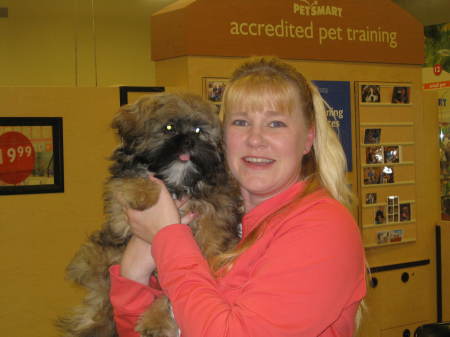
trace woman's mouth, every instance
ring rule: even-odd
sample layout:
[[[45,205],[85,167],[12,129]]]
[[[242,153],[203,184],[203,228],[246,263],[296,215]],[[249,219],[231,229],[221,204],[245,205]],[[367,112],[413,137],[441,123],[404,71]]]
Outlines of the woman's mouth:
[[[267,158],[260,157],[256,157],[246,156],[242,158],[242,159],[246,165],[251,166],[262,167],[266,167],[270,165],[275,162],[275,160]]]

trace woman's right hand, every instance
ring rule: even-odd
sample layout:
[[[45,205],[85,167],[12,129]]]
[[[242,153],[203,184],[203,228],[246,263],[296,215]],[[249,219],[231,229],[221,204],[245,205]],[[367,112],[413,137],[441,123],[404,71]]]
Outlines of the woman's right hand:
[[[145,285],[149,285],[149,279],[155,268],[155,263],[151,253],[151,244],[134,235],[133,235],[127,245],[121,261],[121,276]]]

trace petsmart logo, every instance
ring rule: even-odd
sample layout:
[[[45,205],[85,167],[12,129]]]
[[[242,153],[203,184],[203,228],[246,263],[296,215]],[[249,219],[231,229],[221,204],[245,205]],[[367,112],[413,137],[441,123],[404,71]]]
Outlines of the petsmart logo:
[[[318,1],[314,1],[310,3],[308,0],[299,0],[299,3],[293,3],[293,13],[304,16],[333,16],[342,17],[343,8],[333,6],[325,5],[318,5]]]

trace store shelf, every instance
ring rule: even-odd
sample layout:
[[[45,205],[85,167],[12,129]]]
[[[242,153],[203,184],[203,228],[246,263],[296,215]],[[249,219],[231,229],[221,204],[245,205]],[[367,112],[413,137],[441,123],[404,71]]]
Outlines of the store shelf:
[[[398,107],[405,107],[412,106],[412,104],[410,103],[375,103],[377,102],[372,103],[366,102],[360,103],[361,106],[381,106]]]
[[[414,243],[416,242],[416,239],[405,239],[403,240],[398,242],[394,242],[379,244],[365,244],[364,247],[367,248],[375,248],[387,246],[397,245],[401,244]]]
[[[376,167],[393,166],[400,166],[413,165],[416,163],[413,161],[403,161],[405,162],[391,163],[386,163],[368,164],[363,164],[360,166],[364,168],[367,167]]]
[[[407,127],[414,126],[414,123],[412,122],[369,122],[371,123],[368,122],[364,123],[360,123],[360,127],[377,127],[375,126],[384,127]]]
[[[368,144],[364,143],[360,143],[360,146],[363,147],[381,146],[397,146],[395,145],[402,146],[410,146],[415,145],[415,142],[388,142],[390,143],[384,142],[386,143]]]
[[[416,223],[416,221],[414,218],[413,220],[397,222],[381,224],[377,224],[365,225],[362,226],[363,229],[367,229],[383,227],[389,227],[403,225],[414,223]]]
[[[399,182],[383,184],[362,184],[362,188],[380,187],[389,187],[403,185],[410,185],[415,184],[415,181],[402,181],[404,182]]]

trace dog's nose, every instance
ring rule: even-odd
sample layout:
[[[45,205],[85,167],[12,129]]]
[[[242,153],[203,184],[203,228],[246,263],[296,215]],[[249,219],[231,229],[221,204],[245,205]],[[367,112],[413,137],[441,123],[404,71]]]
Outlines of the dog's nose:
[[[194,143],[194,139],[190,136],[186,136],[183,141],[183,145],[186,147],[192,147]]]

